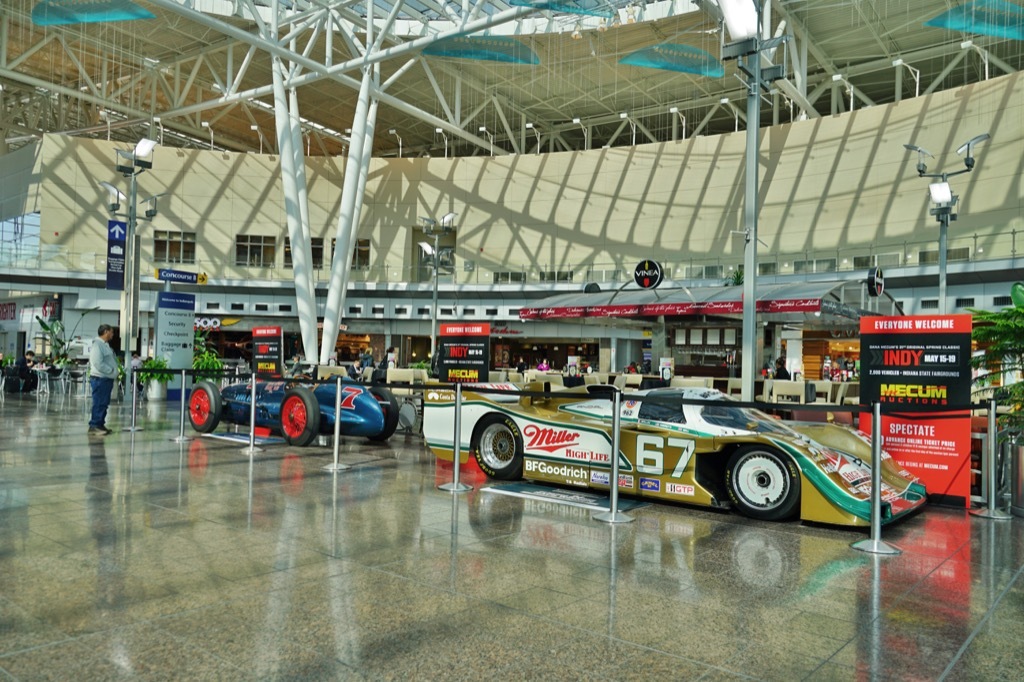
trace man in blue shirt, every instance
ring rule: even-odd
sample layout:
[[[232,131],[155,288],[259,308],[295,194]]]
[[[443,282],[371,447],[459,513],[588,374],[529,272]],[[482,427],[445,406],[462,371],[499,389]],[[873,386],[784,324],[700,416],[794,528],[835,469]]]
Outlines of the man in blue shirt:
[[[98,329],[98,338],[92,345],[89,364],[90,382],[92,394],[92,407],[88,435],[93,436],[104,436],[113,432],[105,426],[105,420],[113,388],[118,376],[118,365],[117,360],[109,344],[114,334],[114,329],[109,325],[101,324]]]

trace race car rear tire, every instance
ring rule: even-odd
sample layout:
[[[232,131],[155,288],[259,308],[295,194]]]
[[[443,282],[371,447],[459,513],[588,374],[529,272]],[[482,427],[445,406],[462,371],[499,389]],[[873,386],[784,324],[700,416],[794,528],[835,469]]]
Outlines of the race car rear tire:
[[[302,447],[307,445],[314,441],[319,433],[320,417],[319,404],[312,390],[305,386],[298,385],[290,388],[286,391],[281,406],[281,421],[280,428],[285,439],[289,444]]]
[[[726,473],[726,484],[730,498],[739,511],[746,516],[762,520],[777,521],[792,517],[798,511],[801,492],[800,473],[795,463],[788,457],[769,447],[757,445],[748,445],[737,449],[728,462]]]
[[[400,409],[397,401],[391,391],[385,388],[377,386],[372,386],[367,389],[377,400],[381,407],[384,417],[384,426],[381,432],[368,438],[372,441],[385,441],[391,437],[397,429],[399,422],[399,413]]]
[[[200,381],[192,388],[188,403],[189,419],[194,430],[200,433],[210,433],[216,429],[221,418],[223,403],[219,389],[210,381]]]
[[[481,470],[491,478],[502,480],[515,480],[523,478],[523,457],[524,447],[519,427],[509,416],[498,414],[490,414],[481,419],[474,432],[471,444],[472,452]]]

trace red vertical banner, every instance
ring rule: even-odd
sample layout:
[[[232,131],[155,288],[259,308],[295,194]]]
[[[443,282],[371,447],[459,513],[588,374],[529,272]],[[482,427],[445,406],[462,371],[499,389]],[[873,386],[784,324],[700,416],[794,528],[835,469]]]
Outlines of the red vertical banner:
[[[487,381],[490,362],[490,323],[446,323],[440,325],[440,329],[437,349],[440,354],[440,378],[442,382],[449,383],[467,382],[472,383]]]
[[[861,401],[865,404],[881,403],[883,448],[908,471],[917,476],[927,486],[930,502],[968,507],[970,503],[970,411],[963,409],[970,405],[971,370],[969,365],[972,322],[971,315],[948,315],[944,316],[866,317],[861,319]],[[871,414],[863,414],[859,427],[868,434],[871,429]]]

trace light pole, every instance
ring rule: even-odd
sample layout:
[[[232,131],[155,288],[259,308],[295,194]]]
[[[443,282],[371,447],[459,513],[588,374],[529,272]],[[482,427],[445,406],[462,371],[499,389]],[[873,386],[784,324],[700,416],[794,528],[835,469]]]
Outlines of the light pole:
[[[441,267],[454,267],[453,248],[440,248],[439,240],[442,235],[452,234],[455,230],[454,221],[457,214],[453,212],[444,215],[439,221],[432,218],[420,217],[425,235],[433,237],[433,244],[424,241],[418,242],[423,254],[430,258],[430,265],[433,270],[433,282],[431,316],[430,356],[432,367],[436,360],[438,313],[438,294],[439,272]]]
[[[987,132],[974,137],[957,149],[957,155],[966,152],[964,160],[965,168],[954,172],[928,173],[924,158],[933,156],[927,150],[912,144],[904,144],[905,149],[918,153],[918,162],[916,167],[919,177],[939,179],[939,182],[929,184],[930,199],[935,205],[928,213],[935,216],[940,225],[938,263],[939,314],[946,315],[948,308],[946,295],[947,281],[947,235],[949,223],[957,219],[957,214],[954,210],[959,198],[958,194],[953,196],[951,187],[948,182],[949,177],[971,172],[976,164],[973,154],[974,146],[991,138]]]
[[[108,192],[110,212],[114,215],[126,215],[117,213],[122,199],[127,199],[127,226],[125,235],[124,286],[121,296],[121,316],[123,347],[127,359],[137,346],[139,309],[140,245],[137,233],[137,225],[139,218],[137,214],[137,176],[152,167],[152,154],[157,142],[143,137],[132,151],[116,150],[115,169],[129,180],[129,196],[125,197],[116,187],[106,182],[98,183]],[[157,202],[160,193],[145,200],[150,205],[142,219],[148,221],[157,215]],[[132,378],[130,370],[125,376],[125,395],[129,394]]]
[[[490,144],[490,154],[493,158],[494,154],[494,135],[489,132],[486,126],[479,126],[479,132],[484,133],[488,137]]]
[[[389,134],[395,136],[398,140],[399,147],[398,158],[402,158],[402,139],[398,133],[396,129],[393,128],[388,130]]]
[[[756,369],[757,341],[756,306],[758,223],[758,161],[760,106],[760,90],[769,91],[771,82],[784,76],[785,65],[761,66],[762,52],[775,49],[785,41],[785,36],[763,40],[761,34],[762,0],[723,0],[719,5],[732,42],[722,45],[722,59],[737,59],[739,69],[746,76],[747,98],[747,121],[745,184],[745,250],[744,259],[741,386],[741,400],[749,401],[753,400]],[[723,97],[723,105],[729,101]]]
[[[439,127],[435,128],[435,133],[439,134],[443,137],[444,141],[445,149],[445,158],[448,159],[448,139],[442,128]]]

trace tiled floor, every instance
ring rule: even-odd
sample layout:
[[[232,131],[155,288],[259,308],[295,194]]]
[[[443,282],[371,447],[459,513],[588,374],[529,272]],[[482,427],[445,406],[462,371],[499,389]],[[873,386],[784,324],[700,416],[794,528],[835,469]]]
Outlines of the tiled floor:
[[[456,495],[435,489],[447,477],[415,437],[398,434],[387,444],[345,440],[339,459],[353,468],[326,474],[331,449],[272,446],[250,458],[238,444],[205,438],[178,445],[178,406],[152,403],[141,410],[142,431],[88,439],[85,399],[7,395],[0,407],[0,680],[298,680],[364,679],[377,680],[726,680],[1021,680],[1024,651],[1024,520],[990,521],[936,507],[885,531],[884,538],[905,550],[901,556],[876,558],[848,547],[866,534],[828,528],[754,522],[731,514],[655,504],[634,511],[635,523],[612,526],[592,520],[588,511],[482,492],[477,478],[472,492]],[[127,411],[117,407],[107,425],[125,426]]]

